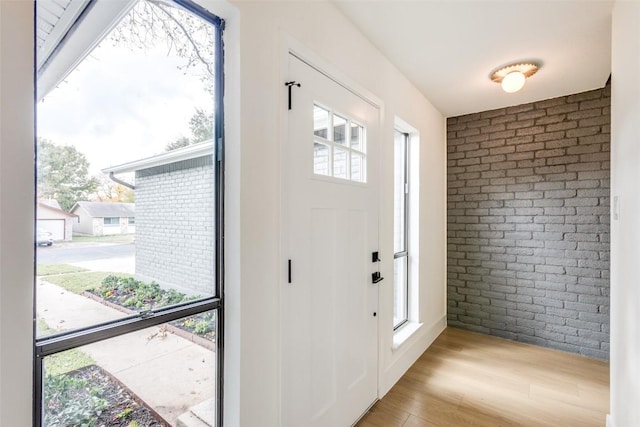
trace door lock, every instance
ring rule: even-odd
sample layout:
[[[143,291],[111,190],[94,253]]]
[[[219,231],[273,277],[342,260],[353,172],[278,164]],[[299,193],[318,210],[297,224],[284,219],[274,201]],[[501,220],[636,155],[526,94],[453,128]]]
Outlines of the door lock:
[[[383,280],[383,278],[379,270],[379,264],[378,265],[378,271],[372,273],[372,284],[376,284]],[[379,253],[380,252],[376,251],[372,253],[372,262],[374,263],[380,263],[381,262],[381,258],[379,257]]]

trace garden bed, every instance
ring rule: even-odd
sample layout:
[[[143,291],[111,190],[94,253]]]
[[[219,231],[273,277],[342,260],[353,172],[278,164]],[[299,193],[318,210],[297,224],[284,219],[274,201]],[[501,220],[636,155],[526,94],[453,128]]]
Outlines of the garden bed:
[[[134,314],[143,311],[186,302],[197,299],[171,289],[167,291],[163,289],[157,284],[153,282],[149,284],[131,278],[111,275],[104,279],[101,286],[84,292],[85,296],[128,314]],[[173,321],[165,325],[167,331],[200,345],[210,350],[215,350],[215,318],[213,312],[206,312]]]
[[[125,427],[169,427],[168,423],[123,384],[97,365],[90,365],[68,373],[54,376],[47,376],[44,388],[44,416],[43,426],[48,427],[77,426],[100,427],[104,426]]]

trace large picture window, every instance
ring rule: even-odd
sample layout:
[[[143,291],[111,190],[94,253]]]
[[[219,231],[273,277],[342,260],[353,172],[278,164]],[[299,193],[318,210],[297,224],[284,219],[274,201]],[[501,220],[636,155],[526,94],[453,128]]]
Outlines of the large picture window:
[[[51,215],[58,215],[62,231],[50,246],[39,245],[36,254],[34,416],[35,426],[126,425],[190,425],[188,420],[199,419],[212,426],[222,426],[223,300],[223,117],[223,20],[188,0],[140,0],[127,3],[95,0],[82,10],[65,2],[38,1],[36,7],[38,32],[36,42],[38,68],[36,142],[38,207],[35,227],[44,230]]]

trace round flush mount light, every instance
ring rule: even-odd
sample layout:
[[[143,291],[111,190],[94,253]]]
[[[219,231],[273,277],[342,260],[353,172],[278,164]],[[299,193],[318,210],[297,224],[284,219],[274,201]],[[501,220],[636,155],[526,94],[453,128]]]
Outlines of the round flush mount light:
[[[519,63],[506,66],[499,69],[492,74],[491,79],[493,81],[501,84],[503,90],[508,93],[513,93],[519,91],[524,86],[526,78],[530,77],[538,71],[538,65],[531,63]]]

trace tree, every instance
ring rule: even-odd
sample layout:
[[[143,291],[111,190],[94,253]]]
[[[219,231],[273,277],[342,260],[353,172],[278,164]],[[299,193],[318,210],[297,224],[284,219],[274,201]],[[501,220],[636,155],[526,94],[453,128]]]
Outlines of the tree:
[[[102,202],[120,202],[133,203],[135,199],[135,195],[133,190],[113,181],[105,175],[103,175],[95,178],[98,183],[95,193],[90,199]]]
[[[166,145],[165,149],[168,151],[205,141],[213,138],[213,115],[207,113],[201,109],[197,108],[195,112],[190,119],[189,122],[191,133],[191,137],[185,137],[183,136],[172,142]]]
[[[46,139],[38,138],[37,144],[38,148],[37,167],[37,192],[39,198],[49,198],[56,199],[64,210],[70,210],[75,202],[88,199],[90,194],[96,190],[98,183],[96,178],[89,177],[88,169],[89,163],[85,155],[72,146],[57,145]]]
[[[213,138],[213,124],[214,119],[212,114],[207,114],[201,109],[197,108],[195,113],[190,119],[190,128],[192,135],[192,144],[205,141]]]
[[[198,76],[203,83],[206,91],[212,94],[214,89],[215,29],[213,25],[192,13],[185,10],[171,0],[139,0],[110,34],[109,38],[114,45],[125,46],[133,50],[147,50],[162,46],[166,47],[168,55],[174,54],[184,61],[178,68],[184,72]],[[168,151],[211,139],[213,132],[213,116],[197,108],[190,120],[191,137],[182,136],[164,147]]]
[[[171,1],[161,0],[140,0],[123,19],[110,35],[111,41],[116,45],[121,44],[133,49],[147,49],[164,43],[169,53],[174,52],[180,57],[184,59],[184,63],[177,68],[198,75],[205,86],[205,90],[211,93],[213,90],[215,37],[213,26],[204,20],[186,11]]]
[[[176,141],[168,143],[165,148],[166,151],[170,151],[190,145],[191,145],[191,140],[188,138],[183,136],[183,137],[178,138]]]

